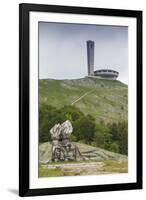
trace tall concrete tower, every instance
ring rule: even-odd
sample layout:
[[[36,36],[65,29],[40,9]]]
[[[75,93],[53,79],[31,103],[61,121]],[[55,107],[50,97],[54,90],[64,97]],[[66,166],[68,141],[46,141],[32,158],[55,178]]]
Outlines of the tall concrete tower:
[[[94,75],[94,41],[88,40],[87,43],[87,55],[88,69],[88,76],[90,76]]]

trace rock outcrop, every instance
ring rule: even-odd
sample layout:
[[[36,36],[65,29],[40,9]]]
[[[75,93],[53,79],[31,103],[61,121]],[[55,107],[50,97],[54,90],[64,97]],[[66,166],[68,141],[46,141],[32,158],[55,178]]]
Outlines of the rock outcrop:
[[[112,152],[96,147],[91,146],[89,145],[78,143],[74,143],[79,149],[85,161],[86,160],[100,161],[107,160],[113,160],[122,161],[127,160],[127,156],[125,155],[120,154]],[[50,163],[51,161],[51,150],[52,146],[50,142],[46,142],[39,145],[39,162],[43,164]]]

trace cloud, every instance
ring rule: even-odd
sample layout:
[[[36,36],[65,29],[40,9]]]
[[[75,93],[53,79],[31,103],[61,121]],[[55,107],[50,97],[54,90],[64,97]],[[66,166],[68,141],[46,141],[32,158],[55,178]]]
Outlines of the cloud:
[[[39,25],[39,77],[43,78],[66,79],[79,78],[83,77],[87,75],[87,56],[86,41],[90,39],[95,41],[95,57],[94,61],[95,69],[106,68],[111,68],[120,72],[119,80],[128,83],[128,28],[126,27],[94,25],[69,24],[59,23],[45,23],[41,22]]]

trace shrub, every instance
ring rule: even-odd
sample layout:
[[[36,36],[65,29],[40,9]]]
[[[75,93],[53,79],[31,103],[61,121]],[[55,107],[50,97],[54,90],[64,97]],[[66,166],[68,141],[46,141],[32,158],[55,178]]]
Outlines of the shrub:
[[[119,153],[119,145],[115,142],[113,142],[110,146],[109,150],[115,152],[115,153]]]

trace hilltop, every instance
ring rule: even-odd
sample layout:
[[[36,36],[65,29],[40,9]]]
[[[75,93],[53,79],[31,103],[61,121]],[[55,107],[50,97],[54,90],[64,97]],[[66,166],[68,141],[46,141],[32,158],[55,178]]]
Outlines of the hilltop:
[[[128,115],[127,107],[128,103],[128,86],[116,80],[105,80],[96,78],[86,77],[85,78],[69,80],[54,80],[56,79],[39,80],[39,104],[40,108],[39,129],[39,177],[65,176],[102,174],[119,173],[127,173],[128,167],[127,155],[121,155],[123,154],[127,154],[127,127],[126,123],[122,123],[122,121],[127,121]],[[66,120],[66,117],[70,117],[69,113],[71,114],[76,113],[76,117],[72,117],[73,131],[71,139],[78,147],[85,160],[81,161],[64,161],[55,163],[51,162],[51,140],[49,134],[49,130],[57,123],[63,123],[59,120]],[[88,116],[89,114],[94,117],[96,121]],[[113,124],[116,122],[121,122],[116,125]],[[113,134],[111,133],[113,127],[114,129]]]
[[[119,121],[123,119],[127,121],[127,109],[128,99],[127,97],[128,93],[128,89],[127,85],[119,81],[115,80],[105,80],[96,78],[86,77],[85,78],[68,80],[67,79],[63,80],[48,79],[44,80],[39,80],[39,103],[45,103],[49,105],[53,106],[59,109],[60,108],[66,105],[73,105],[80,109],[84,114],[90,114],[95,118],[97,122],[103,120],[101,121],[108,122]]]

